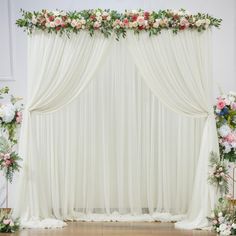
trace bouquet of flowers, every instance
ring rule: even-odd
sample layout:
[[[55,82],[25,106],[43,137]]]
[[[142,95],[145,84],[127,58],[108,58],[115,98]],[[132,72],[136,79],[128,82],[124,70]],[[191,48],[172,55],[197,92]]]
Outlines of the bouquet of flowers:
[[[226,196],[228,197],[218,199],[218,203],[212,213],[212,214],[208,219],[212,225],[214,231],[220,234],[221,235],[235,235],[236,233],[236,211],[234,207],[233,209],[230,202],[231,198],[230,196]]]
[[[21,112],[23,108],[22,104],[17,103],[22,99],[11,95],[10,102],[11,103],[4,104],[0,104],[0,126],[4,129],[2,130],[7,131],[9,139],[12,143],[16,144],[17,142],[16,136],[15,138],[17,128],[18,128],[22,121],[22,112]],[[7,87],[4,88],[0,90],[0,95],[4,94],[8,94],[9,89]]]
[[[214,107],[214,113],[215,111],[217,129],[218,131],[219,143],[221,158],[226,159],[230,161],[235,161],[236,159],[236,93],[230,92],[230,93],[226,95],[222,95],[217,98],[217,103]]]
[[[11,183],[12,181],[14,172],[19,171],[20,167],[21,166],[17,163],[21,160],[22,160],[16,152],[12,151],[12,147],[8,140],[2,136],[0,138],[0,170],[3,170],[6,178]]]
[[[0,217],[0,232],[3,233],[13,233],[19,230],[20,226],[19,222],[17,221],[19,220],[14,220],[7,214],[8,215],[4,214],[1,214]]]
[[[210,155],[210,168],[209,175],[208,179],[209,183],[215,186],[219,189],[220,193],[224,194],[228,193],[229,189],[228,188],[228,170],[226,162],[224,160],[220,160],[219,156],[215,153],[212,152]]]

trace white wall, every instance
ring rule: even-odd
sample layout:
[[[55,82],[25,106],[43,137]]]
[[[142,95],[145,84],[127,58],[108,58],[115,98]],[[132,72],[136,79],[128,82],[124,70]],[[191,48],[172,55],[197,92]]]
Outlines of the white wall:
[[[236,0],[230,0],[225,1],[221,0],[135,0],[96,0],[79,1],[71,0],[40,0],[36,1],[28,0],[0,0],[0,86],[8,85],[15,94],[26,98],[27,76],[27,35],[20,29],[16,28],[15,24],[15,20],[20,17],[19,8],[27,10],[53,9],[78,10],[92,8],[107,8],[119,10],[143,8],[148,10],[167,9],[177,9],[184,8],[194,13],[199,11],[209,13],[212,15],[223,19],[221,29],[214,29],[213,48],[213,53],[214,57],[213,64],[213,71],[215,83],[215,95],[218,93],[217,88],[217,83],[221,86],[225,92],[232,90],[236,91]],[[14,197],[14,186],[11,186],[10,197],[10,205]]]

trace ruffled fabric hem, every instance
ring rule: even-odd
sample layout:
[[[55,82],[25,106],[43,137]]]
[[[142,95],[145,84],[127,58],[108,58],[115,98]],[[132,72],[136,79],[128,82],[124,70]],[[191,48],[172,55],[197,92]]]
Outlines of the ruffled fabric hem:
[[[182,220],[187,216],[185,215],[173,215],[169,213],[155,213],[151,215],[149,214],[136,215],[126,214],[122,215],[117,212],[115,212],[111,214],[90,214],[76,213],[72,216],[70,217],[66,217],[64,220],[67,221],[74,221],[97,222],[153,222],[157,221],[164,222],[174,222]],[[62,228],[66,226],[67,224],[62,220],[58,219],[50,218],[46,218],[48,219],[31,219],[27,220],[25,219],[21,219],[21,227],[24,228],[49,228]]]

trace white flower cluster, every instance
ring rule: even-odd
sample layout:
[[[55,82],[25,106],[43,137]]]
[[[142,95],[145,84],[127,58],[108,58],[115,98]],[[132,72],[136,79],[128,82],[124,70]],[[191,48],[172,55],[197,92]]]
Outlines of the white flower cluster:
[[[16,108],[13,104],[9,103],[10,104],[2,105],[0,107],[0,117],[2,121],[2,122],[9,123],[14,119],[16,112]]]

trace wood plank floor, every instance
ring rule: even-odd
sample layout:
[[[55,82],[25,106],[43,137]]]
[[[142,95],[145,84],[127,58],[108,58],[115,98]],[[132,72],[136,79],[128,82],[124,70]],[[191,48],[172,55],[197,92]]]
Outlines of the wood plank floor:
[[[13,235],[22,236],[76,236],[74,235],[83,236],[107,236],[111,235],[120,236],[145,236],[149,235],[164,236],[200,236],[198,235],[207,236],[212,236],[216,234],[208,231],[198,230],[180,230],[174,228],[174,224],[170,223],[163,223],[151,222],[153,223],[145,222],[73,222],[68,224],[68,226],[62,229],[27,229],[23,230]],[[9,234],[0,234],[0,236],[9,236]]]

